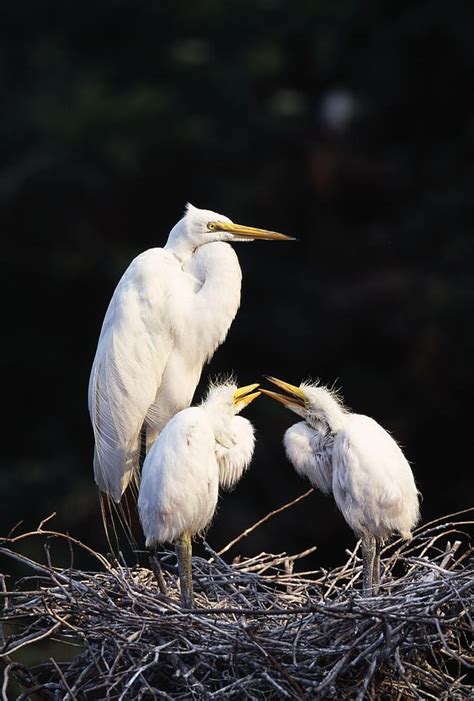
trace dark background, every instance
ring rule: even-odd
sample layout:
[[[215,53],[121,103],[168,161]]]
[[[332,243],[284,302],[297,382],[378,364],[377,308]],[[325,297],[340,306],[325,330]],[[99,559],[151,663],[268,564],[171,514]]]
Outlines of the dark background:
[[[423,496],[423,521],[472,505],[472,403],[474,343],[473,225],[474,221],[473,144],[474,14],[471,3],[247,0],[190,2],[97,1],[93,3],[19,2],[2,6],[0,75],[3,103],[0,125],[0,205],[4,285],[2,371],[5,422],[0,471],[2,501],[0,533],[5,533],[21,518],[29,529],[52,511],[59,512],[55,524],[97,548],[106,549],[92,472],[92,435],[87,410],[87,381],[103,316],[116,283],[131,259],[147,247],[160,246],[188,202],[226,214],[235,221],[294,234],[298,242],[241,244],[237,249],[244,277],[241,308],[225,342],[204,372],[197,396],[201,396],[207,376],[234,369],[243,385],[270,373],[294,383],[311,376],[340,387],[350,408],[377,418],[403,445]],[[259,434],[253,466],[232,494],[223,498],[208,540],[217,548],[265,513],[307,489],[285,460],[280,438],[295,417],[264,397],[247,411]],[[342,562],[354,539],[331,500],[316,494],[256,532],[237,551],[297,551],[317,543],[316,563],[325,566]]]

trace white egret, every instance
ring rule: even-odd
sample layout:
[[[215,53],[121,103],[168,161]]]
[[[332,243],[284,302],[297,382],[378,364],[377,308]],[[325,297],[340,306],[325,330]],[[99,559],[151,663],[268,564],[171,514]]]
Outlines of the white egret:
[[[307,477],[313,485],[326,494],[332,494],[346,521],[362,542],[364,591],[377,590],[380,578],[380,553],[383,543],[395,531],[405,539],[411,539],[411,532],[419,518],[419,496],[411,468],[402,451],[393,438],[371,417],[348,412],[334,391],[318,384],[302,383],[297,387],[269,376],[269,381],[286,391],[286,395],[266,390],[260,390],[304,418],[303,422],[296,423],[285,432],[284,441],[287,456],[299,474]]]
[[[141,432],[145,427],[147,449],[175,412],[190,406],[203,367],[224,340],[240,305],[241,271],[236,254],[227,242],[256,240],[290,240],[287,235],[235,224],[225,216],[211,211],[198,209],[188,203],[185,215],[172,229],[164,248],[152,248],[138,255],[129,266],[116,287],[105,316],[90,377],[89,388],[89,410],[95,438],[94,465],[95,480],[101,491],[119,502],[132,477],[138,480]]]
[[[218,385],[211,385],[206,398],[199,406],[190,407],[179,412],[168,422],[150,449],[143,464],[138,503],[139,516],[146,539],[146,546],[152,549],[163,542],[175,542],[179,567],[182,605],[187,608],[193,608],[193,597],[191,562],[193,536],[204,531],[212,520],[217,504],[219,487],[232,488],[238,482],[251,460],[254,448],[254,429],[250,422],[237,414],[260,394],[257,383],[238,389],[233,382],[229,381]]]

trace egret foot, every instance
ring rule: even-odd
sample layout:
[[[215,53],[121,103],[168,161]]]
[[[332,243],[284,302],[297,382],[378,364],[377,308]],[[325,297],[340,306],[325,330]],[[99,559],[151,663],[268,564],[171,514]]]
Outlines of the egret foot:
[[[181,604],[183,608],[189,609],[194,607],[192,573],[192,542],[190,533],[185,531],[177,541],[175,546],[178,561],[181,597]]]

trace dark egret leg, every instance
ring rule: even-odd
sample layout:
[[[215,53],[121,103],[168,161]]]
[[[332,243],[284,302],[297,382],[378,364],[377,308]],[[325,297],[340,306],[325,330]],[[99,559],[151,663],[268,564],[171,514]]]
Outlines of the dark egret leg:
[[[363,575],[363,591],[364,595],[368,595],[372,594],[375,551],[375,537],[368,535],[363,535],[362,540]]]
[[[139,448],[139,468],[141,472],[146,455],[146,450],[147,430],[146,423],[143,423],[140,433]]]
[[[375,547],[373,567],[373,586],[374,592],[376,595],[379,591],[381,568],[381,550],[383,546],[383,541],[380,537],[375,537]]]
[[[156,548],[153,548],[150,553],[150,568],[154,575],[161,593],[167,597],[168,592],[161,565],[157,552]]]
[[[167,595],[167,589],[160,561],[158,556],[156,547],[154,547],[150,550],[149,559],[150,568],[154,575],[161,593]],[[139,468],[141,472],[146,455],[146,438],[147,436],[146,423],[143,423],[140,433],[139,452]]]
[[[181,605],[185,608],[194,608],[193,594],[192,571],[192,542],[190,533],[185,531],[177,541],[175,545],[178,562],[180,582],[181,592]]]

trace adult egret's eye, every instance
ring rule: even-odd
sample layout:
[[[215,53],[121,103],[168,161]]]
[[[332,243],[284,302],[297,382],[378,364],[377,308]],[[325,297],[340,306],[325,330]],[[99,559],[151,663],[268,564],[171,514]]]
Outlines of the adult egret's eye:
[[[216,230],[216,224],[213,222],[208,222],[207,226],[208,230],[212,231]]]

